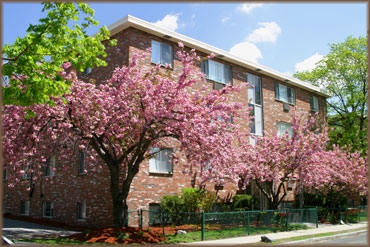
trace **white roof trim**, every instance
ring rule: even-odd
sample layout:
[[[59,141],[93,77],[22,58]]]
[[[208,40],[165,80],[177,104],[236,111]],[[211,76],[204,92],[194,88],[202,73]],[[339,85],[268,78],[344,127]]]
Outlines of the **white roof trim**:
[[[108,26],[112,36],[113,35],[129,27],[133,27],[159,37],[170,36],[169,40],[176,42],[182,42],[185,46],[208,54],[213,53],[217,56],[221,56],[223,58],[219,58],[252,70],[262,74],[267,75],[278,80],[304,89],[325,97],[330,97],[331,95],[308,82],[303,81],[293,77],[289,76],[265,66],[258,64],[236,56],[226,51],[186,36],[157,26],[151,23],[135,17],[129,15]]]

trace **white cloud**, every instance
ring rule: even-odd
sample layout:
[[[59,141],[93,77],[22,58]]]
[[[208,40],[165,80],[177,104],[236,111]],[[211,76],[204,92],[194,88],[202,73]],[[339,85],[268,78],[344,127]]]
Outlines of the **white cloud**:
[[[162,20],[158,20],[158,21],[153,23],[154,25],[167,29],[171,31],[176,31],[178,27],[178,22],[179,14],[174,15],[172,14],[167,14]]]
[[[238,9],[247,14],[250,14],[251,13],[253,9],[260,7],[261,7],[264,5],[260,3],[245,3],[240,6],[239,7]]]
[[[323,58],[323,55],[321,55],[317,53],[315,53],[315,54],[304,60],[300,62],[295,65],[295,69],[296,73],[298,71],[302,72],[303,71],[311,71],[316,67],[316,63]]]
[[[270,42],[274,43],[281,32],[281,29],[279,25],[275,22],[263,22],[257,24],[262,27],[256,29],[247,37],[247,41],[256,43],[261,42]]]
[[[223,17],[221,20],[222,23],[225,23],[229,21],[230,19],[230,17]]]
[[[240,42],[230,48],[229,52],[235,55],[253,62],[256,63],[258,63],[258,59],[264,58],[263,57],[260,50],[258,49],[256,45],[248,42]]]

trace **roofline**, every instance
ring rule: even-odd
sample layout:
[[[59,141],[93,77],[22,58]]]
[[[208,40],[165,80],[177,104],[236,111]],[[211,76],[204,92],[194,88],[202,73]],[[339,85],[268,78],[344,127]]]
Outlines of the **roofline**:
[[[331,97],[331,95],[321,89],[317,86],[315,86],[308,82],[289,76],[265,66],[247,60],[234,55],[229,52],[223,50],[192,38],[157,26],[151,23],[135,17],[129,15],[108,26],[111,36],[116,34],[121,31],[127,29],[129,26],[146,32],[159,37],[165,38],[174,42],[182,42],[186,47],[193,48],[198,51],[208,54],[214,53],[218,58],[249,69],[287,83],[315,93],[326,98]]]

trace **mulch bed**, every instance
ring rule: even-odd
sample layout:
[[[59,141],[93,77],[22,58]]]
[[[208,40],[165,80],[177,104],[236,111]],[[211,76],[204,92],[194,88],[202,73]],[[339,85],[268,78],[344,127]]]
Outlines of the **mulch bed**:
[[[80,233],[67,236],[63,236],[63,238],[67,238],[78,241],[92,243],[124,244],[157,244],[166,240],[166,237],[162,235],[164,229],[165,235],[174,235],[179,230],[184,230],[189,231],[193,230],[194,226],[185,226],[173,227],[169,226],[164,228],[160,227],[150,227],[147,229],[141,229],[137,227],[105,228],[91,228],[69,225],[64,223],[52,221],[52,220],[42,218],[38,219],[22,216],[16,216],[8,214],[3,216],[5,218],[13,219],[54,227],[66,229],[74,231],[79,231]]]

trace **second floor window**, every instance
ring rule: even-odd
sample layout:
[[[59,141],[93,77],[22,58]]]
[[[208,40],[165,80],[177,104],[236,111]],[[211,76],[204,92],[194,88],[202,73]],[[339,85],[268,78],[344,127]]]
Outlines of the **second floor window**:
[[[253,118],[251,119],[250,128],[251,133],[255,134],[256,135],[262,135],[263,133],[263,125],[262,104],[261,82],[261,77],[251,74],[247,73],[247,80],[249,84],[248,91],[248,100],[249,106],[251,110],[250,114]]]
[[[295,105],[295,92],[293,88],[283,85],[279,83],[275,83],[275,99],[288,103]]]
[[[46,160],[46,165],[44,175],[45,176],[51,177],[55,175],[55,155],[54,155],[50,157]]]
[[[157,64],[165,65],[167,64],[173,67],[173,53],[172,46],[171,46],[167,44],[152,40],[151,45],[152,50],[151,57],[151,62]]]
[[[172,158],[173,150],[169,148],[152,148],[151,153],[155,153],[154,157],[149,160],[149,172],[154,173],[172,173],[173,169],[172,164]]]
[[[79,154],[79,161],[78,174],[85,174],[87,173],[86,158],[87,153],[83,151],[80,151]]]
[[[311,111],[317,112],[319,111],[319,107],[318,98],[317,96],[311,95],[310,98],[310,107]]]
[[[232,75],[231,66],[227,65],[211,60],[206,60],[202,62],[202,72],[206,75],[207,79],[211,80],[220,84],[225,85],[232,82]]]

